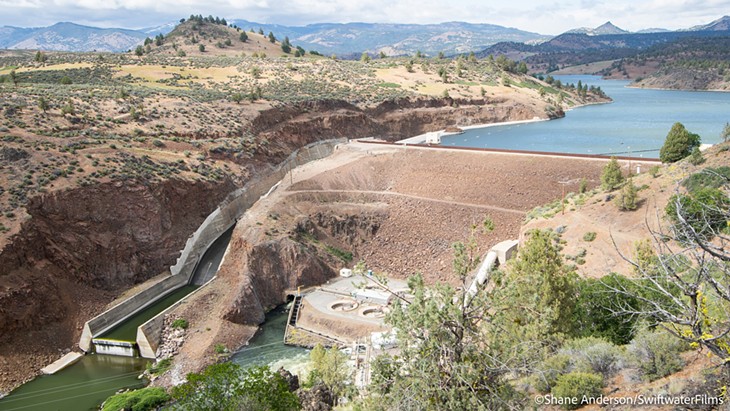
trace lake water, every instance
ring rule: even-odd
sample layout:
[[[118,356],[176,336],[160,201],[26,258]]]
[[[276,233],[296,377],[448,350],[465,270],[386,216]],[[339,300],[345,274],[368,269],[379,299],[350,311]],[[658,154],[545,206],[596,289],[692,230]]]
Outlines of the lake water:
[[[542,122],[471,129],[460,135],[442,137],[442,146],[456,146],[590,154],[603,154],[630,155],[638,157],[658,158],[658,152],[674,122],[681,122],[688,130],[701,136],[703,143],[713,144],[720,141],[720,133],[726,122],[730,121],[730,93],[654,90],[628,88],[629,81],[604,80],[597,76],[555,76],[565,84],[581,81],[585,84],[599,86],[613,99],[613,103],[580,107],[567,112],[564,118]]]

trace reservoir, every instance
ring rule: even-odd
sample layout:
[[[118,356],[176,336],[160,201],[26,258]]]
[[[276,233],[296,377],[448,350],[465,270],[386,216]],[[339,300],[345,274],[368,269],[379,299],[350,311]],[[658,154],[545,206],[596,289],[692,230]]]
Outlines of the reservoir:
[[[658,158],[658,152],[674,122],[681,122],[689,131],[700,135],[703,143],[713,144],[720,142],[720,134],[726,122],[730,121],[730,93],[720,92],[653,90],[626,87],[630,81],[604,80],[597,76],[555,76],[565,84],[581,82],[588,85],[598,86],[613,99],[613,103],[579,107],[568,112],[564,118],[548,121],[470,129],[459,135],[443,136],[441,142],[442,146],[454,146],[590,154],[621,155],[651,158]]]

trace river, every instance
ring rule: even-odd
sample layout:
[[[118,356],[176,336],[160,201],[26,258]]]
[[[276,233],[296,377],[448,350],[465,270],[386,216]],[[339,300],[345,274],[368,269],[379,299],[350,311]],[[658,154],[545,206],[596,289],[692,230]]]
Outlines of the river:
[[[458,146],[588,154],[631,155],[639,157],[658,158],[658,152],[674,122],[682,122],[688,130],[701,136],[703,143],[713,144],[720,141],[720,134],[725,123],[730,121],[730,93],[639,89],[626,87],[630,82],[617,80],[604,80],[597,76],[555,76],[565,84],[581,81],[585,84],[599,86],[613,99],[613,103],[579,107],[569,111],[564,118],[549,121],[471,129],[462,134],[442,137],[442,146]]]
[[[288,305],[282,305],[267,313],[265,322],[248,344],[232,356],[232,361],[245,368],[256,365],[267,365],[273,370],[283,367],[294,374],[300,374],[309,359],[309,350],[298,347],[284,345],[284,337],[288,315]]]

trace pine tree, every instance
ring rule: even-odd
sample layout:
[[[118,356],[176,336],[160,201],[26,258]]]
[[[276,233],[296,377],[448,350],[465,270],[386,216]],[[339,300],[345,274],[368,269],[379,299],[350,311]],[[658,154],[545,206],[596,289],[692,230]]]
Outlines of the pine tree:
[[[244,31],[243,30],[240,34],[239,39],[241,42],[246,42],[248,40],[248,36],[246,32]]]
[[[681,123],[677,122],[672,127],[667,136],[664,144],[660,150],[660,160],[664,163],[671,163],[676,162],[690,155],[695,147],[699,147],[700,143],[700,136],[696,134],[689,132]]]
[[[268,38],[271,43],[275,43],[276,42],[276,38],[273,33],[274,32],[270,32],[268,35]]]
[[[612,157],[611,160],[603,169],[601,177],[601,187],[605,190],[613,190],[618,187],[623,183],[624,179],[620,166],[618,162],[615,157]]]
[[[291,44],[287,35],[285,37],[281,44],[281,48],[284,53],[289,54],[291,51]]]
[[[624,211],[631,211],[636,210],[637,206],[637,195],[638,189],[633,183],[632,178],[629,178],[622,189],[618,201],[618,206],[619,210]]]

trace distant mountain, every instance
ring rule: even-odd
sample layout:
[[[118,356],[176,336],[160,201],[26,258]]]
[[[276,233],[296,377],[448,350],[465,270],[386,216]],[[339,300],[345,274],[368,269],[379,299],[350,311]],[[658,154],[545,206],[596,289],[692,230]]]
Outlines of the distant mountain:
[[[696,31],[691,30],[641,33],[601,34],[590,35],[585,33],[567,32],[557,36],[546,42],[534,46],[510,42],[496,44],[476,54],[479,57],[504,55],[514,60],[525,61],[532,72],[549,72],[566,67],[589,64],[596,62],[625,59],[634,57],[652,48],[670,44],[686,39],[699,39],[703,45],[707,43],[711,46],[717,43],[714,39],[730,36],[730,31],[722,29],[730,18],[724,18],[703,26],[708,30]],[[616,32],[607,24],[600,26],[612,32]]]
[[[172,22],[166,23],[161,25],[150,27],[139,29],[137,31],[144,33],[151,37],[161,34],[166,35],[175,29],[179,22]]]
[[[689,29],[689,31],[725,31],[730,30],[730,16],[724,16],[716,20],[705,25],[694,26]]]
[[[565,33],[584,34],[591,36],[602,35],[607,35],[628,34],[629,32],[618,27],[614,25],[609,21],[602,25],[595,28],[581,28],[570,30]]]
[[[53,51],[101,51],[116,52],[125,51],[137,45],[146,38],[147,34],[138,31],[125,29],[105,29],[79,25],[67,22],[62,22],[49,27],[22,29],[6,26],[0,28],[0,47],[8,49],[34,49]]]
[[[361,23],[334,24],[326,23],[303,26],[289,26],[264,24],[242,20],[234,20],[228,22],[247,30],[252,28],[257,31],[260,27],[265,33],[272,32],[279,38],[288,37],[291,42],[308,50],[315,50],[321,53],[343,55],[366,52],[375,53],[383,52],[389,56],[413,54],[419,51],[432,56],[442,52],[448,55],[480,50],[490,45],[504,41],[525,42],[540,42],[550,38],[539,34],[491,24],[474,24],[459,22],[421,25],[415,24],[395,24]]]
[[[24,39],[38,29],[30,28],[23,28],[8,26],[0,27],[0,48],[5,49],[9,48],[14,44]]]
[[[634,32],[638,34],[655,33],[663,33],[670,32],[670,30],[662,28],[647,28],[649,29],[644,29]]]

